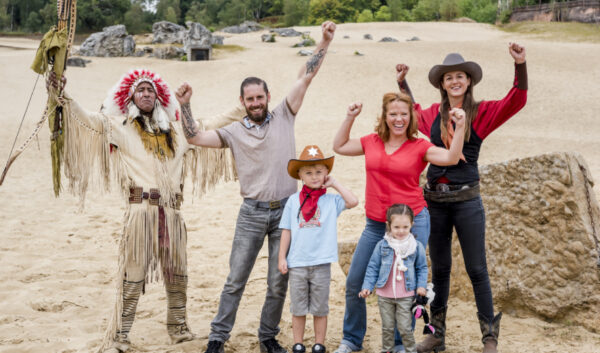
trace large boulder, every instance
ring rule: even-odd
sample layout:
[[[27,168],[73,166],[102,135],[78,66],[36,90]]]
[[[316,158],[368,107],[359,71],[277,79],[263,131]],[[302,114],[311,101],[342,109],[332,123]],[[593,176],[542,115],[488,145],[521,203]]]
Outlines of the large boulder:
[[[183,48],[171,45],[168,46],[160,47],[155,48],[153,52],[152,56],[159,59],[181,59],[182,56],[186,54],[186,52]]]
[[[270,32],[275,33],[280,36],[283,37],[289,37],[302,36],[302,33],[297,31],[293,28],[275,28],[270,30]]]
[[[514,315],[530,314],[554,321],[569,322],[581,325],[592,331],[600,332],[600,208],[593,190],[593,180],[586,163],[579,154],[565,153],[554,153],[482,166],[480,170],[482,199],[486,210],[486,247],[489,273],[495,302],[499,309]],[[474,300],[471,284],[465,269],[459,244],[454,234],[453,249],[453,268],[451,282],[451,296],[470,301]],[[356,242],[339,243],[340,266],[347,273]]]
[[[153,35],[153,39],[152,43],[173,44],[173,43],[182,44],[185,36],[186,28],[180,25],[171,22],[165,21],[161,21],[153,24],[152,29]]]
[[[89,36],[80,46],[79,55],[88,56],[110,57],[131,56],[135,51],[135,43],[132,36],[128,35],[124,25],[113,25],[115,26],[105,27],[102,32],[96,32]]]
[[[231,26],[223,28],[222,31],[228,33],[232,33],[236,34],[253,32],[262,30],[264,27],[256,22],[252,21],[244,21],[244,22],[240,24],[235,26]]]

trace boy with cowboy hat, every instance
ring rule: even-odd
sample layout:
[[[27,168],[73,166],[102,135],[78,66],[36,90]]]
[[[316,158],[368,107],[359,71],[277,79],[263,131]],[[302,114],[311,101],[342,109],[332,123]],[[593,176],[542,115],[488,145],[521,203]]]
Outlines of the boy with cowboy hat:
[[[282,274],[289,273],[289,281],[294,342],[293,353],[305,353],[306,349],[303,343],[306,314],[311,313],[314,318],[315,344],[312,348],[313,353],[325,353],[324,339],[326,335],[331,262],[337,262],[337,218],[342,211],[356,206],[359,202],[354,194],[329,175],[333,166],[334,156],[325,158],[317,145],[310,145],[305,147],[299,158],[289,160],[287,169],[290,176],[303,182],[302,190],[290,196],[285,206],[280,223],[282,231],[279,254],[278,267]],[[327,187],[333,187],[339,194],[326,194]]]

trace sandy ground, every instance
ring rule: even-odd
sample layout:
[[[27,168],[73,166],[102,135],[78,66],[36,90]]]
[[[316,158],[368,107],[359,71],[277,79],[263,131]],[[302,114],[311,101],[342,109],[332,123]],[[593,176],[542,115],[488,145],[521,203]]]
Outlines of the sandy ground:
[[[528,104],[520,113],[484,141],[480,160],[483,164],[555,151],[577,151],[585,157],[594,176],[600,176],[600,126],[598,122],[600,78],[600,44],[544,42],[504,33],[486,25],[446,23],[341,24],[323,65],[308,91],[296,125],[297,151],[307,144],[319,144],[327,155],[332,153],[332,140],[350,102],[362,101],[365,107],[352,132],[356,137],[371,133],[383,93],[396,90],[394,64],[405,61],[411,68],[408,78],[417,100],[426,105],[439,99],[439,93],[427,83],[427,71],[449,52],[460,51],[467,60],[475,60],[483,67],[484,79],[475,89],[477,99],[499,99],[510,89],[513,78],[513,62],[507,51],[507,43],[514,40],[526,46],[530,83]],[[113,279],[124,204],[117,194],[89,193],[86,209],[78,214],[76,198],[66,193],[59,199],[53,197],[50,170],[48,132],[44,127],[39,139],[14,164],[0,192],[0,281],[0,352],[91,352],[98,346],[114,299]],[[68,68],[68,91],[87,109],[98,109],[108,89],[131,67],[146,67],[158,71],[173,87],[186,80],[194,86],[193,108],[197,116],[211,116],[236,104],[240,81],[251,74],[264,78],[271,88],[273,106],[284,98],[306,58],[296,55],[297,50],[289,47],[299,39],[277,37],[278,43],[261,43],[260,33],[227,36],[225,43],[242,45],[247,51],[218,53],[215,60],[208,62],[161,61],[148,58],[94,58],[87,68]],[[199,340],[171,347],[165,327],[165,294],[161,284],[150,284],[141,300],[131,336],[134,352],[196,352],[205,350],[210,323],[217,310],[219,295],[228,272],[228,260],[236,217],[240,203],[239,186],[234,182],[220,185],[204,199],[193,199],[188,187],[183,211],[189,230],[189,322]],[[5,162],[36,77],[29,68],[37,43],[27,39],[0,38],[0,118],[4,128],[0,130],[0,155]],[[500,352],[600,352],[600,336],[565,322],[550,323],[539,319],[506,315],[502,322]],[[259,352],[256,335],[266,284],[266,249],[262,251],[247,286],[230,340],[226,345],[227,352]],[[480,351],[480,336],[474,303],[451,300],[448,316],[447,352]],[[333,267],[327,347],[333,351],[341,339],[345,276],[337,265]],[[363,158],[337,157],[333,174],[362,198],[365,180]],[[365,225],[363,203],[359,207],[343,213],[339,221],[339,239],[356,239]],[[38,82],[18,143],[23,142],[40,116],[46,99],[44,84]],[[375,298],[369,300],[369,326],[365,343],[365,352],[380,351],[380,322]],[[286,302],[279,338],[284,345],[292,347],[291,316]],[[398,43],[377,43],[384,35],[398,38]],[[312,325],[307,326],[306,345],[313,345]],[[309,28],[314,38],[320,38],[318,26]],[[364,33],[373,34],[374,41],[363,40]],[[416,35],[421,41],[405,42]],[[420,340],[421,325],[415,335]],[[353,55],[358,49],[364,56]]]

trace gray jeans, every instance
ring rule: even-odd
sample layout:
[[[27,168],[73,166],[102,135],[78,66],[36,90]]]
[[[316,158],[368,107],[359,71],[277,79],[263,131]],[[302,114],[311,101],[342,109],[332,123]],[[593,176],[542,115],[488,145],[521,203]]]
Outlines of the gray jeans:
[[[417,353],[416,344],[412,328],[412,315],[411,308],[414,297],[399,298],[395,299],[378,296],[378,301],[382,324],[382,352],[393,352],[395,343],[394,330],[396,325],[401,336],[406,353]]]
[[[230,272],[228,276],[221,295],[218,313],[212,322],[209,340],[224,342],[228,340],[235,322],[237,310],[247,282],[259,252],[264,242],[265,236],[268,236],[268,269],[266,298],[263,306],[258,334],[259,340],[263,341],[275,337],[280,331],[279,326],[287,290],[288,277],[278,272],[278,257],[281,234],[279,224],[283,210],[284,204],[282,203],[280,208],[274,209],[259,208],[246,201],[241,205],[238,217],[229,261],[230,265]]]

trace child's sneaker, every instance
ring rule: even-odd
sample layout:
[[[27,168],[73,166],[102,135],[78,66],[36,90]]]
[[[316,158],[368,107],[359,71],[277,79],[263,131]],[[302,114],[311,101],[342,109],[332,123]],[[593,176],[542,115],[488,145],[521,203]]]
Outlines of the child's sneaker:
[[[306,349],[304,345],[300,343],[295,343],[297,344],[294,344],[292,353],[305,353],[306,351]]]
[[[326,347],[322,345],[317,343],[312,348],[312,353],[325,353],[326,351]]]

